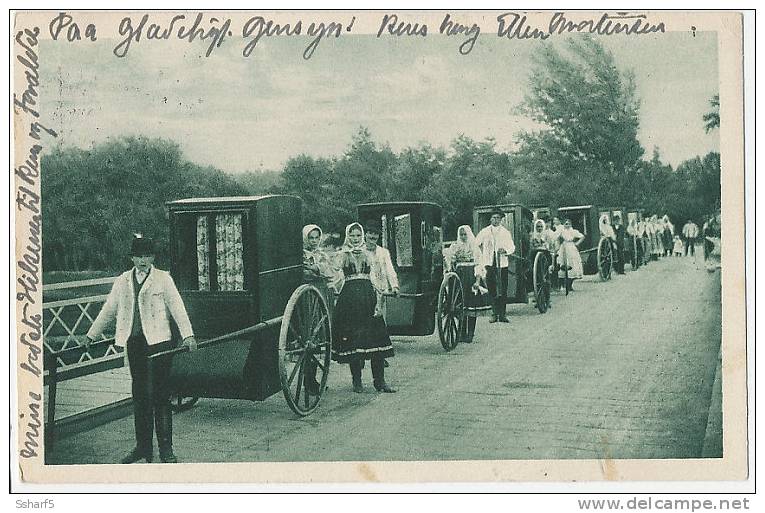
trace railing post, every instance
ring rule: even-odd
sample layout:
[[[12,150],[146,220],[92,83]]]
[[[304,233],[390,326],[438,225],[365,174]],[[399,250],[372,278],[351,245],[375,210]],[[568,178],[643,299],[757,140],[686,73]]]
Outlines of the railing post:
[[[49,452],[53,450],[56,434],[56,424],[55,417],[58,374],[58,368],[57,359],[55,355],[51,353],[45,353],[45,363],[44,368],[48,368],[48,399],[47,422],[45,428],[45,441],[46,457]]]

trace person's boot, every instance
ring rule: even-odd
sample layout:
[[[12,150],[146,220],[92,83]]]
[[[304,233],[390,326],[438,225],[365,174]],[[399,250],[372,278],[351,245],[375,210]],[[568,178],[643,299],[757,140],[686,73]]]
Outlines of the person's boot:
[[[492,301],[492,315],[490,319],[489,318],[489,323],[495,323],[497,322],[499,318],[497,306],[497,300],[495,299],[493,300]]]
[[[502,323],[509,323],[509,321],[506,315],[506,307],[504,299],[500,299],[498,302],[498,321]]]
[[[467,317],[467,336],[466,343],[471,343],[473,342],[475,330],[477,319],[476,317]]]
[[[160,461],[163,463],[177,463],[177,458],[173,452],[172,439],[172,414],[169,405],[166,401],[162,406],[157,407],[155,413],[155,426],[158,441]]]
[[[305,365],[305,388],[307,393],[311,395],[317,396],[321,394],[321,384],[316,380],[317,365],[314,359],[309,357]]]
[[[153,448],[140,448],[136,446],[124,457],[120,461],[121,464],[131,464],[139,461],[145,459],[147,463],[151,463],[153,459]]]
[[[352,380],[353,390],[356,393],[362,393],[363,389],[361,377],[361,362],[359,359],[355,359],[350,362],[350,368],[352,376]]]
[[[373,375],[373,382],[375,390],[382,393],[394,393],[397,391],[392,388],[385,382],[384,373],[384,366],[381,359],[373,359],[371,362],[372,371]]]

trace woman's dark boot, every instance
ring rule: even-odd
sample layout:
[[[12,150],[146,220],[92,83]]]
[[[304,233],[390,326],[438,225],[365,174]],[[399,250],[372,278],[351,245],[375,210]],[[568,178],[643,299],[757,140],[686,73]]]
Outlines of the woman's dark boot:
[[[389,393],[395,393],[396,390],[387,385],[384,378],[384,366],[382,358],[372,358],[371,363],[373,378],[374,387],[378,392]]]
[[[356,393],[362,393],[363,389],[361,377],[361,360],[357,358],[352,360],[349,363],[352,376],[353,390]]]

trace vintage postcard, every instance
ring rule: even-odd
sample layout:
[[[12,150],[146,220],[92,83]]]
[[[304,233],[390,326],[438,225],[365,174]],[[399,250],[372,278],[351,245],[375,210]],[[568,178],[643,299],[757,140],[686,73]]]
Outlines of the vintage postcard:
[[[17,11],[12,13],[13,145],[15,240],[12,449],[23,483],[434,483],[439,482],[746,481],[749,449],[745,304],[743,22],[741,12],[506,11]]]

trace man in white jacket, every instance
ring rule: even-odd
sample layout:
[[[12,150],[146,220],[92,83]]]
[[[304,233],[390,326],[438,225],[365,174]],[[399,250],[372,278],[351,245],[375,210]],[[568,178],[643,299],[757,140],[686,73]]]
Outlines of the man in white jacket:
[[[374,223],[368,223],[364,226],[365,244],[365,249],[370,256],[372,267],[370,274],[370,278],[377,295],[376,315],[384,318],[386,294],[391,293],[397,296],[400,290],[397,275],[388,249],[378,245],[381,235],[381,227]],[[397,391],[385,383],[384,368],[389,366],[386,360],[373,358],[371,362],[373,377],[376,390],[392,394]]]
[[[117,278],[107,299],[87,335],[86,346],[101,335],[108,324],[116,320],[115,345],[125,348],[131,373],[136,445],[132,451],[122,459],[122,463],[133,463],[142,459],[151,462],[153,458],[153,430],[156,425],[160,459],[163,463],[177,463],[172,447],[172,415],[165,381],[169,373],[172,357],[161,357],[154,360],[153,377],[153,389],[149,389],[149,356],[175,348],[175,343],[172,339],[169,315],[175,320],[184,344],[191,350],[197,349],[191,325],[181,297],[169,273],[153,267],[154,253],[152,240],[136,234],[131,245],[131,255],[134,267]]]
[[[490,225],[482,229],[477,236],[475,241],[480,251],[480,264],[486,268],[487,284],[492,301],[493,315],[489,322],[509,322],[506,316],[506,305],[508,277],[509,256],[515,252],[515,247],[511,233],[500,223],[505,215],[499,208],[491,212]]]

